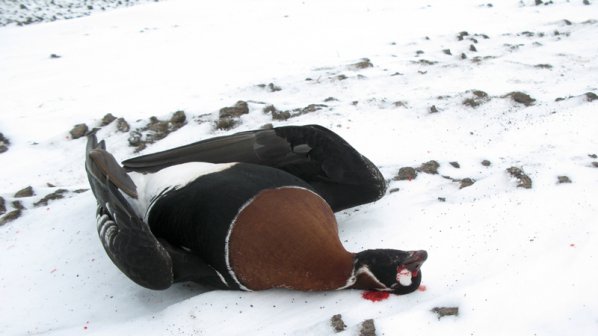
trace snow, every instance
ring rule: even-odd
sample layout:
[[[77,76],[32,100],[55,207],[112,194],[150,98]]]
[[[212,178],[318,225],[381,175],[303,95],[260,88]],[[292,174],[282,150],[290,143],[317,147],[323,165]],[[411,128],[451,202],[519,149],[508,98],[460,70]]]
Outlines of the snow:
[[[214,1],[170,0],[99,12],[80,18],[21,26],[10,25],[0,28],[0,132],[10,140],[7,151],[0,154],[0,191],[9,213],[18,199],[25,208],[20,218],[0,226],[0,335],[130,335],[237,335],[331,335],[330,317],[339,313],[348,327],[341,335],[358,335],[361,322],[372,317],[378,334],[451,335],[594,335],[598,333],[598,272],[594,269],[598,256],[598,158],[598,102],[585,93],[597,93],[598,50],[593,42],[598,33],[598,6],[591,2],[556,0],[536,7],[534,0],[485,2],[469,0],[375,1],[314,1],[232,0]],[[308,293],[280,290],[257,292],[210,291],[193,284],[178,284],[165,291],[152,291],[137,286],[120,273],[103,251],[95,227],[95,200],[90,192],[74,192],[88,187],[83,165],[85,138],[71,139],[68,131],[79,122],[97,128],[106,112],[127,119],[133,131],[146,125],[150,116],[167,119],[177,110],[185,111],[188,124],[140,152],[150,153],[210,137],[258,128],[267,123],[278,125],[320,124],[334,130],[380,167],[392,191],[379,201],[337,214],[341,241],[351,252],[371,248],[426,249],[430,255],[422,270],[424,290],[378,302],[364,300],[359,291]],[[97,132],[119,161],[138,155],[114,122]],[[242,116],[238,127],[227,131],[214,129],[219,109],[240,100],[249,102],[250,113]],[[283,121],[274,120],[261,109],[270,104],[283,111],[324,103],[328,107]],[[400,167],[417,167],[431,159],[440,163],[438,176],[421,172],[411,181],[394,181]],[[518,180],[505,171],[519,166],[533,181],[531,189],[517,188]],[[530,107],[516,102],[507,95],[518,90],[537,100]],[[61,187],[65,197],[37,207],[32,204]],[[431,310],[436,307],[459,307],[459,315],[439,318]],[[477,108],[462,104],[474,96],[473,89],[489,94]],[[16,199],[15,192],[32,185],[35,196]],[[274,93],[257,85],[271,83],[283,89]],[[353,65],[368,57],[373,66],[362,69]],[[475,179],[474,185],[460,189],[459,179]],[[572,183],[558,183],[558,176],[568,176]]]

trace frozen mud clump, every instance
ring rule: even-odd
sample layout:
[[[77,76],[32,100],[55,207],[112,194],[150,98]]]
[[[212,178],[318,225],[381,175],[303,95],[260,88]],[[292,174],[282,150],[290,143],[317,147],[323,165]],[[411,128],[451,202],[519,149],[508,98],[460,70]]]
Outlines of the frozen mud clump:
[[[414,168],[410,167],[403,167],[399,169],[398,175],[394,177],[394,180],[399,181],[408,180],[412,180],[416,178],[417,176],[417,172]]]
[[[45,196],[38,201],[33,204],[36,207],[43,206],[47,206],[50,200],[56,200],[64,198],[64,194],[68,191],[64,189],[57,189],[57,190]]]
[[[130,128],[130,126],[127,121],[123,118],[121,117],[116,120],[117,124],[116,125],[117,130],[124,133],[129,132]]]
[[[349,67],[353,69],[364,69],[369,68],[374,66],[368,58],[364,58],[359,61],[355,63],[350,65]]]
[[[461,180],[460,181],[460,189],[462,189],[470,186],[474,184],[475,182],[475,180],[470,178],[465,178]]]
[[[131,146],[136,147],[136,151],[138,152],[146,148],[147,144],[151,144],[160,140],[182,127],[186,124],[186,116],[184,111],[176,111],[169,120],[161,120],[154,116],[150,117],[149,122],[145,127],[131,131],[128,141]],[[120,126],[125,126],[125,125],[117,125],[117,129]],[[126,127],[128,127],[127,123]]]
[[[14,196],[15,198],[19,198],[30,197],[34,195],[34,192],[32,187],[30,186],[27,187],[22,189],[16,192]]]
[[[0,135],[0,153],[3,153],[7,151],[10,144],[10,143],[9,139],[5,137],[1,132]]]
[[[598,99],[598,95],[594,94],[596,93],[591,92],[587,92],[586,94],[585,92],[586,100],[589,102],[591,102]]]
[[[527,94],[526,93],[515,91],[517,92],[512,92],[504,96],[505,97],[509,97],[514,101],[517,103],[525,105],[527,107],[533,105],[536,100]]]
[[[518,181],[517,187],[528,189],[531,189],[532,185],[532,181],[530,177],[520,168],[516,167],[511,167],[507,169],[507,171],[511,176],[515,177]]]
[[[557,183],[559,184],[568,183],[572,183],[571,179],[567,176],[558,176],[557,179]]]
[[[69,133],[70,133],[72,139],[77,139],[82,137],[87,134],[89,130],[87,125],[85,124],[77,124],[71,129]]]
[[[362,336],[374,336],[376,335],[376,331],[373,319],[369,319],[364,321],[363,320],[361,327],[359,335]]]
[[[463,105],[469,106],[473,108],[475,108],[491,100],[490,99],[489,95],[485,92],[480,90],[472,90],[471,93],[471,97],[467,98],[463,101]]]
[[[438,174],[438,169],[440,165],[437,161],[433,160],[427,162],[422,164],[417,170],[428,174]]]
[[[439,320],[440,318],[447,316],[458,316],[459,312],[459,308],[457,307],[436,307],[431,310],[431,311],[437,314]]]
[[[331,317],[331,324],[335,332],[337,332],[337,333],[345,330],[347,326],[342,319],[342,318],[341,314],[337,314]]]
[[[239,119],[242,115],[250,113],[247,102],[243,101],[238,101],[235,105],[228,107],[221,108],[219,112],[219,118],[215,125],[217,129],[225,130],[229,130],[235,127],[239,123]]]
[[[101,122],[101,126],[105,126],[110,124],[111,123],[117,118],[110,113],[108,113],[102,118]]]
[[[18,218],[22,215],[22,211],[21,209],[17,209],[8,213],[1,218],[0,219],[0,226],[1,226],[9,222],[13,221]]]

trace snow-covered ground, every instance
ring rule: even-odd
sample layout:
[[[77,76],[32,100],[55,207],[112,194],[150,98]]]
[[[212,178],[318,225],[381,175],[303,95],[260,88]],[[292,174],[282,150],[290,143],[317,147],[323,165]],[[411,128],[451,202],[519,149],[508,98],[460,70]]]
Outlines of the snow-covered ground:
[[[0,229],[0,335],[239,335],[333,335],[330,318],[339,313],[348,327],[342,335],[359,335],[362,321],[373,318],[377,335],[598,335],[598,117],[598,4],[580,0],[554,0],[538,6],[534,0],[311,1],[237,0],[207,1],[171,0],[102,12],[78,19],[0,28],[0,134],[0,193],[6,209]],[[130,131],[114,120],[97,132],[120,161],[138,154],[128,140],[160,138],[171,125],[148,120],[152,116],[168,121],[175,111],[185,111],[186,124],[140,151],[149,153],[210,137],[264,126],[317,123],[333,129],[378,165],[389,181],[389,193],[379,202],[337,214],[341,238],[348,250],[357,251],[367,248],[427,249],[430,258],[423,268],[423,290],[377,302],[365,301],[359,291],[312,293],[277,290],[258,292],[207,291],[188,283],[157,292],[139,287],[122,275],[104,253],[95,230],[95,200],[89,191],[83,167],[85,138],[72,139],[70,131],[76,123],[98,128],[107,112],[128,122]],[[220,109],[241,100],[248,102],[249,113],[238,118],[231,129],[216,129]],[[439,162],[438,174],[419,173],[415,179],[396,181],[400,167],[418,167],[431,160]],[[519,167],[531,180],[531,189],[523,188],[507,169]],[[459,307],[458,315],[439,318],[434,307]],[[33,196],[15,197],[16,192],[31,185]],[[262,112],[267,105],[275,105],[275,112]],[[463,188],[466,177],[476,183]]]

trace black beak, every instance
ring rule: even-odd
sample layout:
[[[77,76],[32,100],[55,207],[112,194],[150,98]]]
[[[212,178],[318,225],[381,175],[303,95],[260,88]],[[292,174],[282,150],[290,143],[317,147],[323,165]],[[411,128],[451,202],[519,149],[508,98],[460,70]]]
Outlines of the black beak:
[[[418,251],[409,251],[410,255],[403,261],[403,265],[412,273],[412,276],[417,276],[420,269],[423,264],[427,259],[427,252],[424,250],[420,250]]]

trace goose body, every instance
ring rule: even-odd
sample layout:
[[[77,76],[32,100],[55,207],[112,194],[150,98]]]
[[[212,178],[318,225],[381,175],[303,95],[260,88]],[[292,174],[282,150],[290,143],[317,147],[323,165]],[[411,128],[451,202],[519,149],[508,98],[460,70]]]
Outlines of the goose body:
[[[192,281],[224,289],[257,290],[284,288],[307,291],[352,288],[384,290],[402,294],[415,290],[421,280],[420,267],[427,257],[426,251],[370,250],[354,253],[347,251],[340,242],[334,212],[353,206],[377,200],[384,194],[386,186],[383,177],[374,165],[334,133],[320,126],[291,126],[242,133],[201,141],[197,143],[125,161],[121,167],[92,134],[88,142],[86,167],[91,185],[98,202],[98,231],[103,245],[113,262],[132,280],[148,288],[165,289],[175,282]]]

